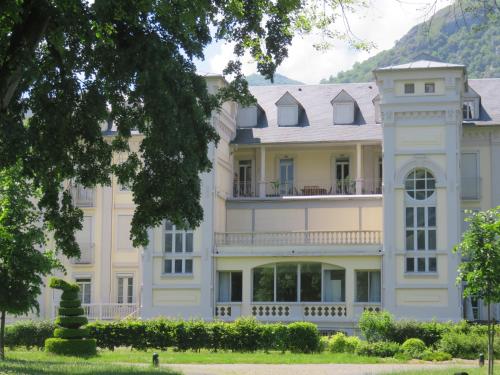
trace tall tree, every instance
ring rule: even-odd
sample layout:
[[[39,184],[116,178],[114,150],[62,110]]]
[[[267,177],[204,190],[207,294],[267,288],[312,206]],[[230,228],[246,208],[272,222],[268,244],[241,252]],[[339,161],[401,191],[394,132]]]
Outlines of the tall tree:
[[[4,339],[6,314],[21,315],[39,309],[37,298],[41,291],[42,279],[59,265],[52,252],[42,250],[46,242],[45,227],[42,223],[42,215],[32,200],[38,198],[31,183],[26,181],[19,168],[15,166],[4,170],[0,171],[0,359],[4,360]]]
[[[212,112],[228,99],[251,102],[239,59],[247,52],[256,61],[258,72],[271,79],[277,67],[287,56],[287,49],[294,35],[320,29],[327,38],[341,38],[346,35],[333,30],[332,24],[362,0],[285,0],[268,1],[248,0],[94,0],[5,0],[0,3],[0,170],[21,160],[23,173],[44,191],[39,204],[45,211],[45,218],[54,228],[56,245],[72,257],[79,252],[73,233],[79,224],[81,215],[67,199],[59,200],[63,181],[72,180],[86,187],[110,183],[110,176],[115,173],[120,183],[131,186],[136,207],[132,223],[134,245],[146,245],[146,228],[158,225],[166,218],[178,225],[196,227],[202,219],[199,174],[212,168],[207,153],[209,143],[217,141],[217,134],[208,121]],[[204,78],[196,73],[194,59],[204,59],[204,48],[216,39],[233,43],[237,59],[229,62],[224,72],[235,79],[215,96],[208,93]],[[139,150],[129,151],[128,140],[134,127],[143,134]],[[110,143],[102,137],[102,128],[108,121],[116,125],[116,136]],[[119,165],[112,165],[112,152],[127,154],[127,159]]]
[[[473,213],[466,220],[469,224],[468,230],[464,233],[462,242],[456,246],[455,250],[461,253],[463,261],[459,267],[459,272],[457,282],[464,285],[463,293],[465,297],[474,297],[480,299],[487,305],[488,323],[488,374],[493,375],[494,354],[493,349],[495,326],[491,320],[491,304],[496,303],[500,303],[500,207],[481,212]]]

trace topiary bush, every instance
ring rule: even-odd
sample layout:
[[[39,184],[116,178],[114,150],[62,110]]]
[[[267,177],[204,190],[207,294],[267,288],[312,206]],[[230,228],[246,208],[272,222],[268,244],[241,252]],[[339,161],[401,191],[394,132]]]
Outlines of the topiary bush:
[[[88,323],[87,317],[83,316],[84,311],[78,298],[79,287],[75,284],[71,284],[61,279],[55,278],[51,278],[49,285],[52,288],[64,290],[60,299],[64,302],[64,306],[59,309],[59,316],[54,320],[57,327],[54,331],[54,337],[45,340],[45,350],[53,353],[62,355],[89,356],[96,354],[96,340],[88,338],[89,330],[81,327]]]
[[[316,325],[312,323],[306,322],[296,322],[288,325],[287,328],[288,333],[287,338],[288,344],[287,346],[290,351],[294,352],[307,353],[318,352],[320,349],[320,337],[319,332]]]
[[[420,359],[424,353],[425,349],[426,351],[426,346],[424,342],[420,339],[416,338],[410,338],[405,341],[401,346],[401,351],[405,354],[409,355],[411,358],[416,359]]]

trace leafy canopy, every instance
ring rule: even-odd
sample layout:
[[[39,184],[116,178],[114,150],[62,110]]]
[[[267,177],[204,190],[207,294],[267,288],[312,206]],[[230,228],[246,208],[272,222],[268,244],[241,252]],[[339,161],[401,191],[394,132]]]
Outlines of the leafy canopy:
[[[455,251],[459,251],[464,259],[459,268],[458,283],[466,282],[463,292],[465,296],[472,296],[481,299],[487,304],[500,302],[500,206],[483,212],[469,212],[470,216],[466,220],[469,224],[469,228],[463,235],[462,242],[456,246]]]
[[[23,179],[19,168],[14,167],[0,171],[0,310],[17,315],[38,309],[37,296],[41,293],[42,278],[47,275],[55,268],[60,266],[52,251],[40,250],[46,243],[45,226],[41,224],[41,217],[40,212],[31,199],[39,197],[37,192],[33,190],[32,185]]]
[[[135,246],[147,244],[147,228],[157,226],[166,218],[180,226],[196,227],[202,219],[199,174],[212,168],[207,155],[208,145],[218,140],[216,132],[209,122],[210,114],[228,99],[247,103],[251,101],[241,69],[240,58],[247,53],[256,61],[258,72],[271,79],[277,67],[287,56],[287,49],[294,35],[320,30],[326,38],[349,38],[349,33],[334,31],[332,25],[361,0],[274,0],[173,0],[4,0],[0,5],[0,170],[20,162],[22,176],[29,178],[43,193],[38,204],[44,211],[44,218],[53,230],[56,246],[69,256],[77,255],[79,250],[74,237],[74,230],[81,228],[81,211],[73,206],[69,189],[63,183],[68,180],[86,187],[109,184],[114,174],[120,183],[131,187],[136,207],[131,233]],[[224,40],[233,44],[237,58],[229,63],[223,74],[233,75],[234,80],[216,94],[209,94],[204,77],[196,73],[194,59],[204,59],[203,49],[214,40]],[[129,139],[134,128],[142,134],[137,148],[129,148]],[[112,123],[117,129],[113,137],[104,138],[101,131]],[[120,154],[120,162],[113,163],[114,154]]]

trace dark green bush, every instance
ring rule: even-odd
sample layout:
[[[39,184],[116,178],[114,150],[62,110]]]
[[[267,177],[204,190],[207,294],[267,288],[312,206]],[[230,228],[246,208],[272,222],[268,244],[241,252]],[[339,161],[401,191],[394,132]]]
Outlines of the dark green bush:
[[[445,333],[439,343],[439,348],[440,350],[451,354],[454,358],[473,359],[477,359],[480,353],[487,354],[487,347],[488,339],[486,333],[482,333],[483,329],[473,329],[473,331],[467,333],[452,331]],[[496,358],[500,358],[500,334],[496,334],[494,342],[494,350]]]
[[[359,321],[359,326],[363,335],[364,335],[368,342],[387,341],[389,335],[391,331],[394,327],[394,320],[393,316],[389,313],[385,311],[377,312],[371,312],[366,310],[362,314]]]
[[[392,357],[399,352],[400,346],[398,343],[381,341],[377,342],[366,342],[362,341],[358,346],[356,352],[357,354],[366,356],[385,357]]]
[[[304,322],[296,322],[288,325],[287,328],[288,332],[288,336],[287,341],[288,341],[287,348],[293,352],[310,353],[319,351],[320,347],[320,337],[319,332],[316,325],[312,323]]]
[[[96,355],[96,341],[93,339],[72,339],[54,338],[50,338],[45,341],[45,349],[52,353],[64,355],[81,356],[91,356]]]
[[[165,350],[169,347],[175,346],[175,337],[174,322],[161,318],[157,319],[146,321],[145,334],[147,338],[147,343],[149,348]]]
[[[77,328],[88,323],[88,321],[87,317],[83,316],[58,316],[54,321],[55,324],[62,327],[71,328]]]
[[[12,324],[7,325],[5,331],[5,342],[6,346],[13,348],[17,346],[23,346],[30,349],[35,347],[39,349],[43,348],[45,339],[51,337],[54,330],[54,323],[48,321],[20,320]]]
[[[255,351],[260,348],[260,339],[261,335],[260,332],[261,324],[254,318],[245,318],[238,318],[233,324],[233,329],[231,330],[230,349],[234,351],[247,352],[251,352]]]
[[[86,328],[77,328],[73,329],[69,328],[63,329],[65,328],[55,328],[54,331],[54,337],[58,338],[71,339],[71,338],[80,339],[87,337],[88,337],[90,331]]]
[[[68,300],[64,300],[60,301],[60,308],[72,308],[81,306],[81,301],[77,298],[78,299]]]
[[[63,293],[61,295],[61,299],[67,301],[74,301],[79,300],[78,292],[72,290],[70,291],[63,291]]]
[[[409,356],[414,359],[420,359],[424,353],[426,349],[426,347],[425,343],[421,340],[417,338],[410,338],[405,341],[401,346],[401,351]]]
[[[260,328],[261,335],[260,340],[260,349],[261,349],[267,352],[271,350],[277,350],[283,352],[287,349],[287,344],[288,326],[278,323],[276,324],[263,324]]]
[[[81,307],[61,307],[57,310],[60,315],[71,316],[75,316],[84,315],[84,309]]]

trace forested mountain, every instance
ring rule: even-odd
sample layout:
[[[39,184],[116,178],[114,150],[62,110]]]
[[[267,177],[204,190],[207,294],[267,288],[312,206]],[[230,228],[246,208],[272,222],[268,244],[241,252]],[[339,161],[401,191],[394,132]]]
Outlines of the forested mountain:
[[[283,75],[279,74],[274,74],[274,84],[269,80],[267,80],[262,76],[258,74],[252,74],[246,77],[246,78],[250,86],[255,86],[272,85],[270,84],[279,85],[293,85],[297,84],[299,85],[304,83],[291,79]]]
[[[478,12],[460,12],[455,6],[451,5],[440,10],[429,20],[414,27],[390,49],[379,53],[363,62],[354,64],[353,68],[321,81],[321,83],[356,82],[365,82],[373,80],[372,70],[378,67],[406,63],[416,60],[433,60],[466,65],[469,78],[477,78],[500,77],[500,18],[487,19]]]

